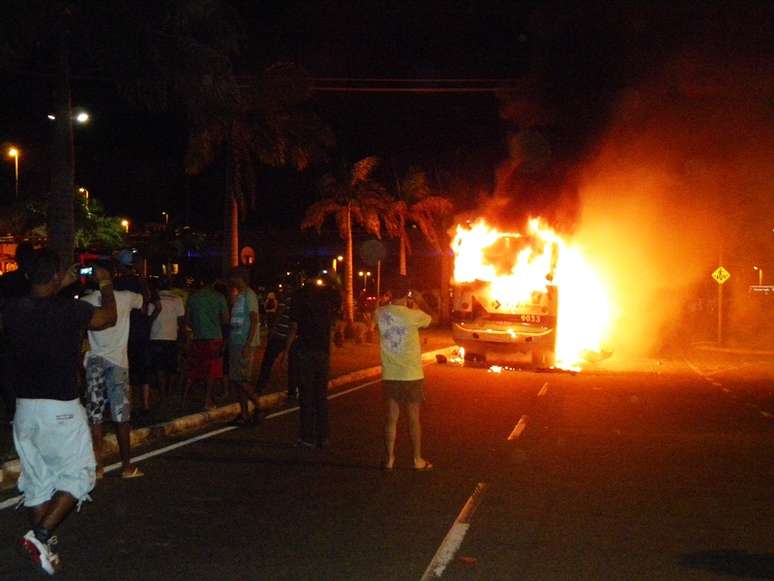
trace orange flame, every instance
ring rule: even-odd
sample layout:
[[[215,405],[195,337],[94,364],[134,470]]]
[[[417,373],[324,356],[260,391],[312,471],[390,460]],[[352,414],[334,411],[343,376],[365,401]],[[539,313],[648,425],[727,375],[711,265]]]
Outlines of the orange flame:
[[[456,284],[480,281],[489,284],[489,296],[503,305],[503,311],[514,311],[536,293],[547,293],[549,285],[557,286],[558,305],[556,331],[555,366],[564,369],[579,370],[591,355],[604,352],[612,330],[614,308],[607,289],[580,246],[566,241],[540,219],[529,220],[526,234],[501,231],[489,225],[482,219],[466,226],[458,225],[452,243],[455,256],[454,279]]]

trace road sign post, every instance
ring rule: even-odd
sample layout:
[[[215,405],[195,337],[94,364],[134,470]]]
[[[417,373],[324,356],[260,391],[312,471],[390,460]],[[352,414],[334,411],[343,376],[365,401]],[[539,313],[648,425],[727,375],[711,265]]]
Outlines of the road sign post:
[[[718,345],[722,345],[723,341],[723,327],[724,323],[723,312],[723,292],[724,284],[728,281],[731,276],[730,272],[721,265],[711,274],[712,277],[716,282],[718,286],[717,309],[717,341]]]

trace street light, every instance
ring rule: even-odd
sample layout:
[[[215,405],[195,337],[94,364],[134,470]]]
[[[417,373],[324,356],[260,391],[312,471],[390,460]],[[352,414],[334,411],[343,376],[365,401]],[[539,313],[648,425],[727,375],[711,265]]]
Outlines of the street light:
[[[76,122],[82,125],[88,123],[90,120],[90,115],[88,112],[81,110],[71,118]],[[56,120],[56,116],[50,113],[46,116],[49,120],[54,121]]]
[[[15,174],[15,195],[18,200],[19,193],[19,159],[21,152],[17,147],[12,146],[7,149],[7,154],[9,158],[13,158],[14,162]]]
[[[763,269],[758,267],[759,266],[753,266],[753,270],[758,272],[758,284],[759,286],[763,286]]]
[[[122,219],[120,223],[121,225],[124,229],[125,233],[129,234],[130,221],[127,219]]]
[[[363,290],[364,292],[367,290],[367,286],[368,278],[373,274],[369,271],[365,272],[363,271],[359,271],[358,274],[359,277],[363,278]]]
[[[83,187],[78,187],[77,192],[83,196],[84,196],[88,206],[88,204],[90,196],[89,190]]]
[[[338,264],[344,260],[343,256],[339,255],[339,256],[333,258],[332,263],[332,268],[334,272],[338,272]]]
[[[169,214],[165,211],[163,211],[162,214],[164,221],[165,226],[168,226],[169,218]]]

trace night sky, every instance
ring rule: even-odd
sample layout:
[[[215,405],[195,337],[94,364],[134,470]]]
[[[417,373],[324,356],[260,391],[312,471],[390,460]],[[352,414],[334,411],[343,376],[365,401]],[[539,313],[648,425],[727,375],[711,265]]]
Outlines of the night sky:
[[[277,61],[292,61],[304,67],[313,77],[444,78],[506,78],[523,82],[518,91],[504,98],[492,94],[432,95],[317,93],[312,106],[335,131],[337,147],[331,154],[330,166],[353,162],[366,154],[384,157],[387,176],[413,165],[454,173],[468,192],[453,192],[460,206],[475,206],[478,192],[494,190],[497,169],[509,156],[509,135],[527,126],[539,127],[550,142],[555,190],[534,197],[535,204],[552,204],[571,177],[570,168],[590,152],[606,124],[616,95],[659,68],[669,55],[697,39],[696,31],[715,18],[723,23],[731,12],[720,3],[674,2],[632,7],[601,2],[415,2],[258,2],[233,0],[230,4],[239,12],[246,42],[234,64],[237,75],[250,75]],[[222,168],[216,165],[199,177],[185,177],[181,167],[188,130],[180,112],[150,113],[131,106],[108,82],[74,64],[73,106],[87,108],[93,117],[89,126],[76,128],[76,183],[85,186],[115,214],[126,215],[137,223],[160,220],[161,211],[169,211],[176,223],[188,222],[203,229],[221,228]],[[43,63],[31,61],[18,70],[2,70],[0,141],[17,143],[23,148],[22,187],[24,194],[42,194],[48,187],[47,157],[49,94]],[[247,218],[248,228],[263,224],[293,227],[299,222],[304,207],[315,198],[316,179],[330,167],[321,165],[298,175],[294,171],[261,168],[256,208]],[[8,163],[0,174],[0,197],[12,196],[12,166]],[[521,201],[529,206],[531,193],[523,191]]]

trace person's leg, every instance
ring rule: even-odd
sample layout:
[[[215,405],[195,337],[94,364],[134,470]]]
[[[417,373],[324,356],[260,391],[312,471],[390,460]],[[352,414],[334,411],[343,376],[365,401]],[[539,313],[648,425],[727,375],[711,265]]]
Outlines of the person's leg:
[[[283,343],[274,337],[270,337],[267,344],[261,363],[258,381],[256,389],[258,393],[262,393],[268,385],[272,368],[278,356],[282,353]]]
[[[249,415],[248,408],[249,410],[247,393],[244,388],[243,384],[234,382],[233,383],[239,396],[240,408],[240,417],[241,421],[245,423],[249,421]]]
[[[116,434],[122,466],[122,474],[131,474],[135,468],[131,463],[131,444],[130,440],[131,434],[131,424],[127,420],[126,422],[115,423],[116,430]]]
[[[326,353],[321,353],[316,357],[315,364],[315,388],[316,410],[316,431],[317,443],[319,447],[325,447],[329,441],[330,433],[328,403],[328,386],[329,364],[329,357]]]
[[[309,446],[314,446],[315,440],[315,405],[314,401],[315,397],[314,376],[306,358],[302,355],[305,363],[299,371],[300,393],[300,440],[302,444]]]
[[[70,494],[66,492],[57,491],[49,502],[44,504],[45,508],[38,526],[34,529],[37,536],[39,528],[45,530],[49,535],[53,533],[62,522],[72,511],[77,505],[78,501]],[[46,539],[39,539],[45,542]]]
[[[102,463],[103,443],[103,435],[102,424],[107,401],[105,377],[105,369],[101,361],[95,357],[87,361],[86,374],[86,407],[87,417],[91,430],[93,449],[97,464],[97,476],[101,477],[103,473]]]
[[[295,343],[288,351],[287,384],[287,395],[289,399],[299,398],[299,371],[298,350]]]
[[[429,463],[422,457],[421,442],[422,437],[420,415],[421,403],[409,403],[407,406],[409,425],[409,429],[413,450],[414,464],[415,468],[425,468]]]
[[[150,386],[148,383],[144,383],[141,387],[142,397],[142,401],[143,405],[142,409],[144,413],[150,412]]]
[[[117,366],[110,366],[106,371],[105,379],[112,417],[116,430],[116,435],[122,466],[122,475],[142,475],[131,463],[131,444],[130,440],[131,432],[131,393],[128,382],[128,370]]]
[[[385,468],[392,469],[395,463],[395,447],[397,428],[400,412],[400,406],[398,402],[390,398],[385,398],[385,449],[386,453],[385,458]]]
[[[208,376],[205,383],[205,401],[204,405],[206,409],[210,409],[215,407],[214,398],[214,385],[215,381],[213,377]]]

